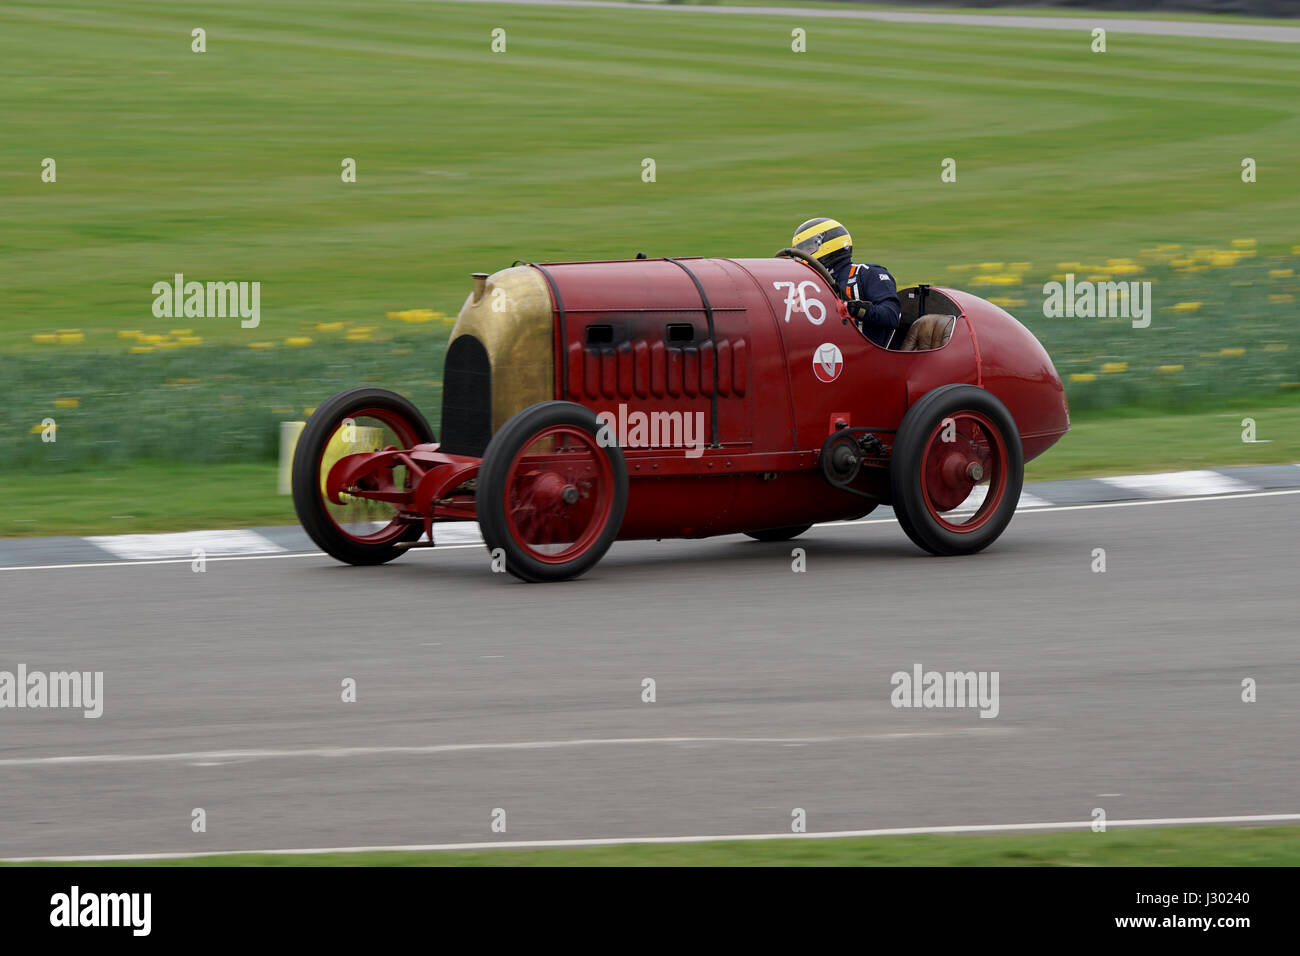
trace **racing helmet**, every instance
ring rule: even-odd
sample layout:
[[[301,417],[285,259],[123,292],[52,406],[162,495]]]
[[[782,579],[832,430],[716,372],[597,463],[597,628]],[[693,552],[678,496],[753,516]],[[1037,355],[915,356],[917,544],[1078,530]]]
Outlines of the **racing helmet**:
[[[842,258],[852,257],[852,238],[845,226],[833,219],[823,217],[808,220],[797,228],[791,241],[791,246],[828,266]],[[836,255],[842,251],[843,255]]]

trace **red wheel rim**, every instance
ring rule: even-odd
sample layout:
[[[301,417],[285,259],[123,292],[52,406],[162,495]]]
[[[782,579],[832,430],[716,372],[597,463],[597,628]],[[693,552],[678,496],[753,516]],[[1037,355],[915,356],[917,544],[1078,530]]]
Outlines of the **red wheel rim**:
[[[411,423],[401,414],[387,409],[371,407],[358,410],[339,421],[322,447],[318,470],[319,492],[325,513],[341,534],[358,544],[383,545],[398,539],[409,526],[408,522],[397,520],[398,508],[391,503],[344,494],[345,503],[340,505],[330,501],[326,493],[326,480],[333,465],[345,455],[379,450],[386,447],[410,448],[421,441]],[[400,487],[410,487],[411,477],[404,466],[397,466],[386,476]],[[353,431],[345,435],[349,420],[352,424]]]
[[[1005,441],[999,428],[982,412],[963,410],[946,417],[934,429],[927,441],[920,468],[920,482],[925,504],[931,516],[942,528],[957,533],[972,533],[987,524],[998,510],[1006,494],[1009,481],[1008,457]]]
[[[528,439],[509,465],[504,489],[506,522],[512,538],[528,556],[543,563],[558,564],[573,560],[594,546],[608,522],[614,505],[615,483],[610,460],[593,435],[580,426],[558,425],[541,429]]]

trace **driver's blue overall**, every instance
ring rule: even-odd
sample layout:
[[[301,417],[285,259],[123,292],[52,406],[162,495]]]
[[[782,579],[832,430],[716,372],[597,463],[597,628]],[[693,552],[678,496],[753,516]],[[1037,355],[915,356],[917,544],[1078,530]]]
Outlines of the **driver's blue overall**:
[[[836,283],[843,290],[858,328],[875,344],[886,347],[900,323],[901,307],[894,278],[882,265],[853,263],[847,258],[829,270]]]

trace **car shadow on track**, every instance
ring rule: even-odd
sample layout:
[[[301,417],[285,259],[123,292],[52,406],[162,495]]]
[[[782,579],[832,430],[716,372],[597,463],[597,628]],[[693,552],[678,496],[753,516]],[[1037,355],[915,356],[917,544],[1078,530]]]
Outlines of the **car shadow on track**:
[[[940,557],[927,554],[900,534],[888,536],[857,534],[846,528],[815,530],[785,542],[759,542],[738,534],[714,538],[617,542],[599,564],[580,579],[557,583],[561,586],[601,582],[624,584],[724,576],[751,578],[777,570],[792,571],[797,549],[802,549],[802,556],[821,570],[850,570],[871,576],[885,569],[896,569],[902,564],[923,569],[923,561],[949,569],[968,563],[980,567],[1006,559],[1018,561],[1058,556],[1068,545],[1050,538],[1023,535],[1001,540],[978,556]],[[311,573],[337,573],[351,584],[364,580],[419,585],[433,579],[470,586],[492,584],[521,583],[506,573],[493,573],[486,548],[466,547],[436,551],[421,550],[388,564],[374,567],[354,567],[336,564],[313,568]]]

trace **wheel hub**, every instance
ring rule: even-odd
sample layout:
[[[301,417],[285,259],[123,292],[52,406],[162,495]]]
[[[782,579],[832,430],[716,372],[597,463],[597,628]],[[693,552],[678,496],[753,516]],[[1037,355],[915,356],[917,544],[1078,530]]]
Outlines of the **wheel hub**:
[[[574,505],[579,499],[578,489],[561,475],[552,471],[547,471],[537,477],[532,489],[532,500],[535,507],[541,510],[552,510],[562,504],[567,505]]]

